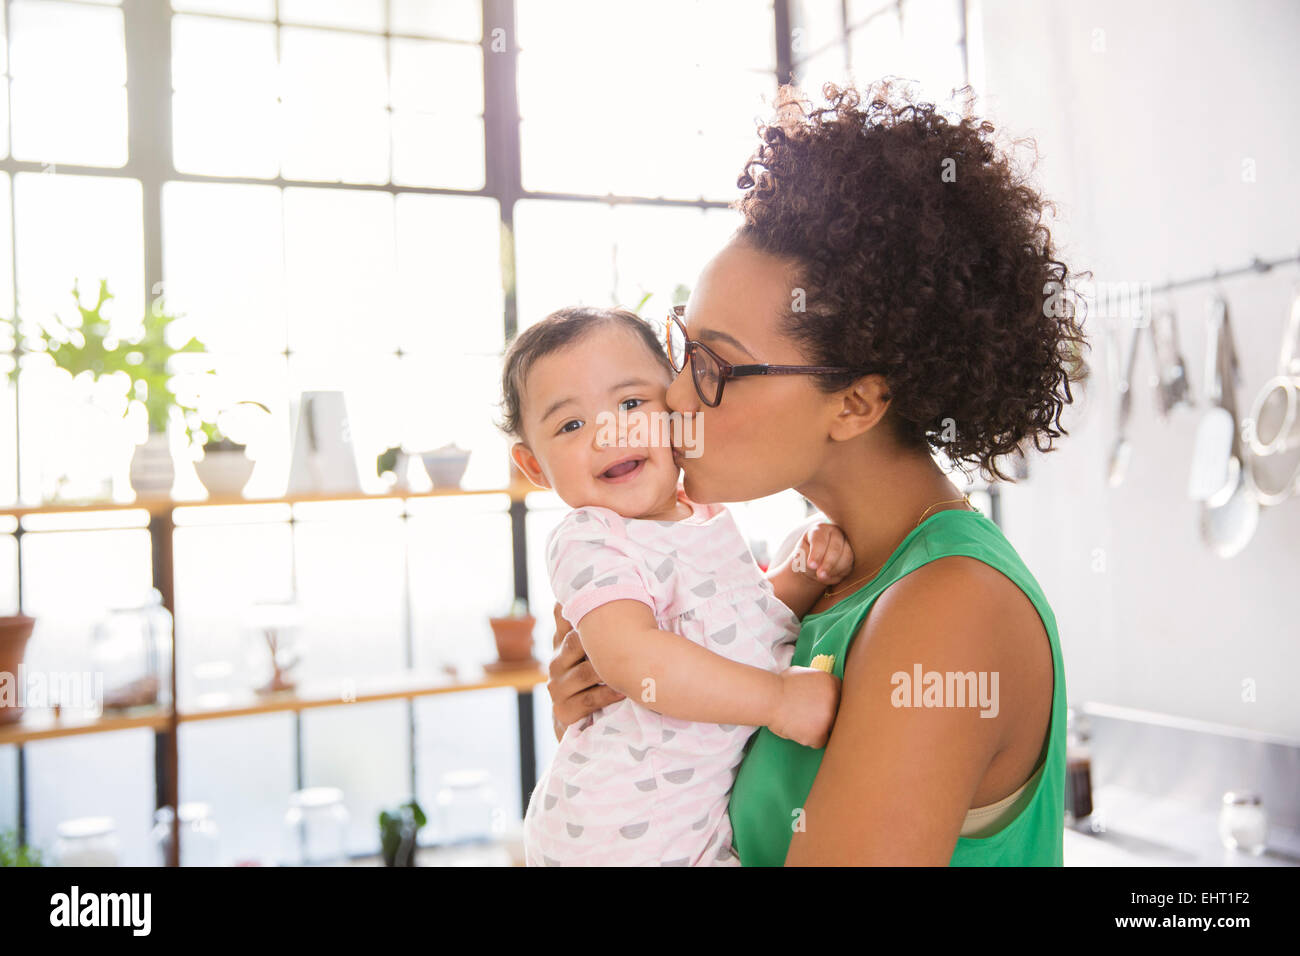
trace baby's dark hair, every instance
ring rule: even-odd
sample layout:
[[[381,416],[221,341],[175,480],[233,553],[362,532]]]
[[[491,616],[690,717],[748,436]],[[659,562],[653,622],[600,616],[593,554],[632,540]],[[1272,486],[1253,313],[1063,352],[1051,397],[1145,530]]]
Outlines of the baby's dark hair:
[[[523,387],[528,373],[538,360],[576,342],[597,328],[610,324],[621,325],[640,337],[652,354],[670,374],[675,376],[661,342],[649,324],[635,313],[621,308],[601,308],[578,306],[559,309],[516,335],[507,348],[504,356],[502,376],[502,418],[495,425],[509,437],[523,440]]]
[[[1071,384],[1086,379],[1085,339],[1070,287],[1073,274],[1057,254],[1043,213],[1053,206],[1032,186],[1026,171],[994,140],[994,127],[966,111],[950,120],[931,103],[914,101],[905,85],[885,81],[862,90],[825,85],[823,107],[789,87],[782,89],[775,119],[760,128],[762,142],[740,176],[741,237],[761,250],[796,261],[808,307],[785,317],[783,327],[815,364],[884,368],[895,431],[909,446],[942,450],[964,472],[976,466],[994,478],[1005,478],[998,459],[1032,446],[1046,452],[1062,434],[1061,413],[1072,400]],[[830,392],[846,387],[857,374],[818,376],[814,385]]]

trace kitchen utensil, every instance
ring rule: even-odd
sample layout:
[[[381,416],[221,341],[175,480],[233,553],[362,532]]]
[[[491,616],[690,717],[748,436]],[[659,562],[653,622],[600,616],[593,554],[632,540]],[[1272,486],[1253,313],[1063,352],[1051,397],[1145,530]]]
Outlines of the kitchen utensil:
[[[1157,387],[1158,410],[1162,418],[1167,417],[1171,410],[1181,404],[1190,404],[1189,387],[1186,371],[1186,364],[1180,350],[1177,333],[1176,316],[1171,308],[1166,307],[1155,311],[1148,325],[1159,379]]]
[[[1243,432],[1252,453],[1247,467],[1247,479],[1254,494],[1262,505],[1275,506],[1300,491],[1300,356],[1296,353],[1300,342],[1300,287],[1291,301],[1289,320],[1284,332],[1277,374],[1265,383],[1254,400],[1250,416],[1243,424]]]
[[[1252,538],[1258,524],[1259,502],[1254,496],[1245,474],[1245,452],[1237,424],[1236,404],[1237,358],[1226,302],[1217,297],[1210,305],[1210,322],[1217,332],[1213,352],[1216,359],[1208,390],[1231,425],[1226,472],[1229,480],[1225,495],[1223,488],[1202,501],[1201,537],[1219,557],[1228,558],[1242,551]]]
[[[1300,447],[1300,357],[1297,353],[1300,336],[1300,289],[1292,299],[1289,320],[1284,333],[1277,374],[1263,385],[1253,404],[1247,432],[1251,449],[1256,455],[1267,456]]]
[[[1224,368],[1231,368],[1235,381],[1236,355],[1229,352],[1230,338],[1225,334],[1228,320],[1226,302],[1217,297],[1209,304],[1206,329],[1207,338],[1205,375],[1208,409],[1203,413],[1195,438],[1188,489],[1190,498],[1214,505],[1224,504],[1235,488],[1240,464],[1232,454],[1236,425],[1235,415],[1224,404]]]
[[[1131,444],[1127,437],[1127,424],[1131,413],[1132,383],[1142,328],[1140,324],[1135,323],[1132,331],[1124,376],[1117,389],[1118,395],[1117,434],[1110,456],[1108,471],[1108,482],[1111,487],[1117,487],[1123,482],[1131,455]]]

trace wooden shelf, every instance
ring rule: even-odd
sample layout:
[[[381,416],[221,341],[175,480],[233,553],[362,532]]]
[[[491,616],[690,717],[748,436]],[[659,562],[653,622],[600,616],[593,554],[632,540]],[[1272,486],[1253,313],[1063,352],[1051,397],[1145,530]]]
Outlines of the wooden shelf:
[[[480,670],[456,676],[432,673],[408,673],[359,681],[355,687],[346,687],[342,681],[323,682],[292,692],[261,696],[248,692],[181,711],[175,718],[181,723],[306,710],[318,708],[503,688],[528,691],[547,680],[547,675],[539,666],[493,673]],[[48,739],[139,728],[167,730],[172,719],[171,710],[163,707],[144,707],[104,714],[100,717],[55,717],[49,709],[27,710],[20,721],[0,726],[0,745],[19,744]]]
[[[212,496],[203,499],[141,498],[127,502],[101,500],[52,502],[40,505],[0,504],[0,514],[22,518],[31,515],[130,510],[145,510],[151,515],[167,514],[178,508],[276,504],[293,504],[311,502],[330,502],[427,498],[506,494],[513,500],[521,500],[528,494],[543,491],[531,484],[517,483],[504,488],[490,489],[434,489],[422,491],[395,491],[375,493],[361,492],[305,492],[267,498],[248,498],[240,495]]]
[[[157,730],[167,729],[170,721],[170,710],[160,707],[143,707],[105,714],[100,717],[62,716],[57,719],[49,709],[27,709],[19,721],[0,726],[0,745],[25,743],[34,741],[129,729],[146,728]]]
[[[179,713],[181,723],[311,709],[499,688],[511,688],[526,691],[547,680],[547,675],[539,666],[496,673],[476,672],[453,677],[434,673],[413,673],[387,678],[358,681],[355,687],[345,687],[344,682],[336,680],[271,695],[256,695],[250,692],[186,709]]]

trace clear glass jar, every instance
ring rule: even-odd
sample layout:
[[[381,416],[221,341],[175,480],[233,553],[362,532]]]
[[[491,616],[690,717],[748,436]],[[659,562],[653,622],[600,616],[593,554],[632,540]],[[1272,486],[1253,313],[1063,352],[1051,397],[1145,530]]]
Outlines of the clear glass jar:
[[[1254,856],[1260,856],[1266,848],[1267,818],[1259,795],[1248,791],[1230,791],[1224,794],[1218,825],[1220,838],[1226,847]]]
[[[315,787],[297,791],[291,795],[289,809],[284,818],[282,860],[286,866],[340,866],[348,864],[347,835],[350,817],[343,803],[343,792],[337,787]]]
[[[209,805],[201,802],[189,802],[180,804],[180,866],[220,866],[219,831],[215,822],[212,818]],[[171,843],[173,811],[169,804],[156,810],[154,816],[155,824],[151,832],[151,838],[155,848],[158,865],[166,867]]]
[[[436,800],[438,842],[445,846],[494,842],[503,833],[503,815],[487,772],[479,769],[464,769],[445,773],[440,777],[440,787]]]
[[[172,616],[163,605],[160,591],[152,589],[145,605],[111,609],[94,629],[92,649],[93,670],[103,675],[103,708],[108,710],[150,705],[169,706],[171,698],[170,679],[172,644]]]
[[[57,835],[54,851],[55,864],[62,867],[120,866],[120,846],[116,835],[115,822],[111,817],[102,816],[72,819],[59,824],[56,831]]]

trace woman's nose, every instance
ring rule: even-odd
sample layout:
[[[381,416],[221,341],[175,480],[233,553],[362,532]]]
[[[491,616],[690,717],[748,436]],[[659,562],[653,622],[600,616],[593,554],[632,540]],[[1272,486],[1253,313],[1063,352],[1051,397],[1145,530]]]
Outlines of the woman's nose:
[[[665,401],[670,410],[678,412],[695,412],[699,410],[699,399],[692,382],[689,361],[683,371],[676,375],[666,394]]]

